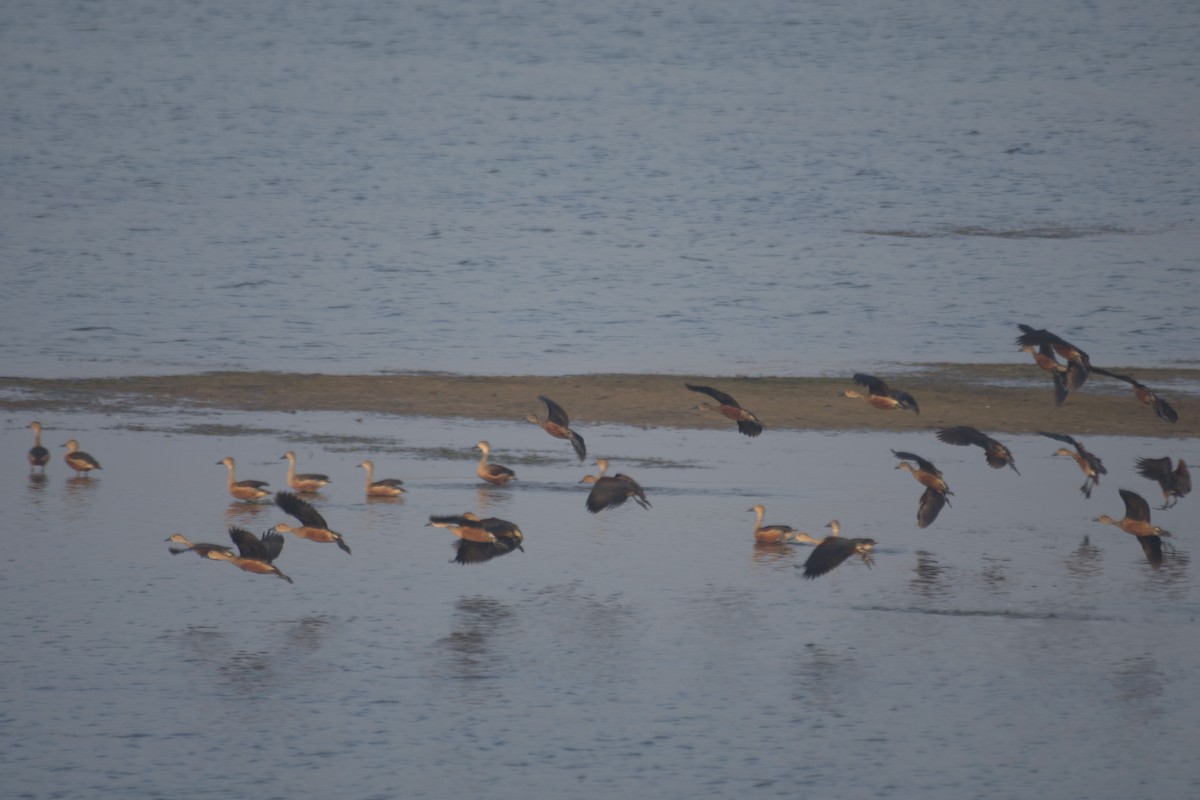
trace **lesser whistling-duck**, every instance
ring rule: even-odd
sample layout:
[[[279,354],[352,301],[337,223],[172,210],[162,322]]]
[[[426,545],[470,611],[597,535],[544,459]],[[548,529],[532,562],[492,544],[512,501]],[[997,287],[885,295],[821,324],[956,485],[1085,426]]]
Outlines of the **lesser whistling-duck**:
[[[1057,373],[1057,369],[1044,362],[1044,356],[1051,352],[1060,356],[1067,360],[1064,380],[1067,390],[1077,390],[1084,385],[1092,368],[1089,356],[1085,352],[1045,329],[1035,329],[1028,325],[1018,324],[1022,334],[1016,338],[1016,343],[1023,351],[1034,353],[1035,361],[1044,369]]]
[[[1072,445],[1074,450],[1059,448],[1052,455],[1072,458],[1077,464],[1086,477],[1085,483],[1079,488],[1086,498],[1090,498],[1093,488],[1098,484],[1099,476],[1108,472],[1099,458],[1085,449],[1083,445],[1072,437],[1068,435],[1039,431],[1041,435]]]
[[[919,501],[917,519],[919,528],[925,528],[934,522],[944,506],[949,504],[948,495],[953,494],[949,489],[940,470],[931,462],[911,452],[892,450],[893,454],[902,461],[895,468],[910,472],[917,481],[926,487]],[[917,466],[913,466],[909,461],[915,462]]]
[[[330,529],[324,518],[311,504],[291,493],[282,491],[275,494],[275,504],[286,513],[295,518],[301,523],[298,528],[285,523],[275,525],[273,530],[283,533],[291,533],[308,540],[323,543],[336,543],[339,548],[348,554],[352,554],[342,535]]]
[[[833,520],[826,527],[832,528],[832,533],[821,541],[810,555],[803,566],[803,578],[812,579],[831,571],[853,555],[859,555],[868,568],[874,563],[871,554],[876,540],[868,538],[855,538],[845,539],[840,537],[840,526],[837,520]]]
[[[255,537],[253,533],[238,527],[230,527],[228,533],[240,552],[237,556],[215,552],[207,557],[230,562],[239,569],[256,574],[272,574],[290,583],[294,583],[292,579],[281,571],[272,562],[280,555],[284,542],[284,537],[277,532],[269,531],[263,534],[261,538]]]
[[[235,460],[231,457],[225,457],[216,464],[226,466],[228,470],[227,486],[229,494],[236,499],[247,502],[252,502],[270,495],[270,491],[265,488],[269,483],[256,480],[235,480]]]
[[[490,451],[490,444],[486,441],[479,441],[474,448],[481,450],[482,454],[476,470],[478,477],[486,482],[494,485],[503,486],[513,480],[517,479],[514,471],[506,466],[488,463],[488,459]]]
[[[512,522],[492,517],[480,519],[470,511],[460,515],[430,516],[429,526],[446,528],[459,537],[455,544],[455,563],[464,564],[482,563],[515,550],[525,551],[522,544],[524,537],[518,526]]]
[[[1156,458],[1139,458],[1136,463],[1137,472],[1144,477],[1157,482],[1161,488],[1164,498],[1164,504],[1159,510],[1170,508],[1190,492],[1191,486],[1190,473],[1187,465],[1181,458],[1172,470],[1170,457]]]
[[[315,473],[305,473],[297,474],[295,469],[296,459],[294,452],[289,450],[280,458],[288,460],[289,464],[287,476],[287,484],[293,491],[301,493],[316,493],[324,486],[330,484],[331,480],[327,475]]]
[[[1017,339],[1021,351],[1030,353],[1037,365],[1052,376],[1055,392],[1055,402],[1057,406],[1061,406],[1067,398],[1069,392],[1068,379],[1068,373],[1073,369],[1078,369],[1078,365],[1070,361],[1067,366],[1060,363],[1055,356],[1054,351],[1047,342],[1021,344],[1021,337]],[[1021,329],[1033,332],[1032,327],[1021,325]]]
[[[199,557],[217,560],[227,560],[226,558],[213,554],[223,552],[229,555],[233,554],[231,548],[226,546],[208,543],[193,543],[180,533],[174,533],[164,541],[183,545],[183,547],[170,547],[169,551],[174,555],[190,552],[196,553]]]
[[[376,497],[394,497],[402,495],[405,491],[402,480],[389,478],[373,480],[374,462],[366,459],[357,466],[366,470],[366,476],[365,491],[367,496]]]
[[[943,477],[943,473],[931,462],[914,453],[903,451],[895,451],[893,448],[892,452],[895,457],[902,460],[894,469],[909,471],[918,482],[927,487],[947,495],[953,495]],[[915,462],[917,466],[913,466],[909,461]]]
[[[443,528],[448,530],[460,538],[469,541],[491,544],[497,544],[497,537],[483,526],[477,516],[469,511],[458,515],[431,515],[428,526]]]
[[[736,422],[739,432],[749,437],[757,437],[763,432],[764,426],[753,413],[743,408],[739,404],[731,395],[708,386],[694,385],[685,383],[685,387],[689,390],[705,394],[716,400],[716,404],[702,402],[696,408],[703,411],[714,412]]]
[[[1120,489],[1119,493],[1125,505],[1125,516],[1118,521],[1107,515],[1100,515],[1095,522],[1113,525],[1137,538],[1150,564],[1156,568],[1161,565],[1163,559],[1161,537],[1170,536],[1169,532],[1156,525],[1151,525],[1149,505],[1143,497],[1129,490]]]
[[[1004,445],[982,433],[978,429],[968,426],[956,426],[938,430],[936,434],[938,439],[948,444],[963,446],[975,445],[985,450],[985,458],[989,466],[996,470],[1008,466],[1019,475],[1011,451]]]
[[[50,451],[41,444],[41,437],[42,427],[39,422],[35,421],[30,423],[29,427],[33,429],[35,434],[35,439],[33,447],[28,452],[28,460],[31,466],[31,470],[34,468],[41,468],[43,472],[51,456]]]
[[[543,422],[534,414],[528,414],[526,418],[528,422],[538,425],[553,437],[570,441],[581,462],[586,458],[586,446],[582,437],[570,428],[569,417],[561,406],[546,396],[539,395],[539,399],[543,401],[547,407],[547,419]]]
[[[903,391],[890,388],[886,382],[874,376],[856,372],[851,378],[855,383],[866,388],[869,393],[865,396],[854,390],[847,390],[843,392],[843,396],[855,399],[862,399],[873,407],[886,410],[898,408],[904,410],[910,410],[919,415],[919,405],[913,396]]]
[[[1178,415],[1174,408],[1153,390],[1129,376],[1119,374],[1097,367],[1092,367],[1092,371],[1127,383],[1132,386],[1136,398],[1144,404],[1150,406],[1159,418],[1170,423],[1175,423],[1178,419]]]
[[[578,482],[582,484],[595,484],[600,478],[604,477],[608,467],[608,461],[605,459],[599,459],[596,463],[599,467],[598,474],[596,475],[587,474]]]
[[[70,439],[62,446],[68,448],[64,458],[69,467],[86,477],[91,470],[102,469],[101,465],[94,457],[87,453],[79,450],[78,442],[74,439]]]
[[[604,476],[608,466],[607,459],[598,459],[596,463],[600,468],[600,475],[590,482],[585,476],[584,480],[593,484],[585,503],[589,512],[595,514],[605,509],[618,507],[631,497],[644,509],[652,508],[641,486],[629,476],[619,473],[613,476]]]
[[[774,524],[770,525],[761,525],[765,512],[765,507],[760,503],[747,510],[754,512],[756,517],[753,535],[756,542],[766,544],[780,544],[790,542],[804,542],[814,544],[819,544],[819,540],[790,526]]]
[[[944,506],[948,505],[946,494],[928,486],[920,496],[917,514],[918,528],[926,528],[935,521]]]

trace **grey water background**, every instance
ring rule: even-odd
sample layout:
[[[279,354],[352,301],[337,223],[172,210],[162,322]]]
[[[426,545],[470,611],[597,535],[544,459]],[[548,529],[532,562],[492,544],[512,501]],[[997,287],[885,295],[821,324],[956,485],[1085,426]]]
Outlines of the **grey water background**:
[[[52,420],[54,443],[74,435],[105,467],[86,480],[70,476],[57,450],[45,478],[29,477],[19,456],[31,437],[10,418],[1,433],[0,498],[5,511],[9,556],[0,562],[3,703],[0,763],[12,797],[494,797],[695,797],[1190,798],[1200,790],[1195,754],[1200,648],[1195,632],[1200,596],[1190,563],[1197,520],[1193,497],[1153,518],[1175,534],[1160,570],[1151,569],[1133,538],[1092,518],[1122,511],[1116,488],[1134,488],[1158,506],[1157,487],[1132,473],[1134,455],[1159,455],[1164,440],[1090,436],[1086,443],[1110,468],[1091,500],[1083,499],[1076,465],[1051,455],[1058,443],[1041,437],[1007,436],[1022,473],[990,470],[978,450],[944,446],[927,433],[773,432],[752,442],[727,429],[681,431],[588,427],[588,443],[645,486],[652,510],[629,505],[592,516],[584,510],[584,472],[568,445],[523,422],[428,420],[326,413],[266,415],[182,410],[110,416],[62,415]],[[334,480],[314,501],[354,553],[289,537],[277,563],[296,584],[168,551],[163,539],[178,530],[194,541],[223,542],[229,524],[259,531],[286,519],[278,509],[230,502],[221,457],[237,457],[240,475],[284,485],[284,449],[296,449],[302,470],[325,472]],[[848,535],[878,539],[874,568],[853,560],[814,582],[798,574],[810,547],[755,548],[749,506],[762,502],[771,521],[819,534],[833,517]],[[428,515],[469,511],[518,522],[527,549],[475,567],[450,564],[452,535],[426,526]],[[920,485],[895,467],[891,447],[919,451],[943,469],[956,496],[932,527],[915,527]],[[503,490],[477,482],[470,446],[484,436],[520,480]],[[367,456],[410,489],[401,500],[366,502],[358,463]]]
[[[1198,6],[1185,3],[458,3],[5,3],[0,9],[0,253],[0,363],[5,374],[67,376],[233,369],[527,373],[625,371],[803,375],[927,361],[1012,361],[1015,322],[1041,324],[1075,340],[1104,365],[1197,365]],[[1195,456],[1191,441],[1088,436],[1110,471],[1090,501],[1076,490],[1082,478],[1046,438],[1008,436],[1023,475],[987,470],[978,451],[944,446],[928,435],[784,432],[746,441],[723,426],[696,432],[589,426],[588,444],[645,485],[655,506],[587,515],[570,450],[527,424],[327,414],[267,415],[179,410],[42,416],[55,457],[45,479],[27,477],[28,417],[8,414],[1,425],[0,493],[9,553],[0,563],[0,785],[16,797],[728,797],[732,796],[1196,798],[1197,592],[1190,568],[1195,498],[1153,517],[1176,534],[1162,569],[1152,571],[1132,538],[1092,518],[1122,512],[1117,487],[1158,496],[1131,468],[1135,456]],[[285,449],[336,481],[316,502],[355,552],[290,539],[279,561],[296,585],[166,551],[170,532],[219,543],[232,523],[258,531],[285,520],[277,510],[229,504],[220,457],[236,456],[240,475],[283,484]],[[830,517],[880,542],[874,569],[851,561],[817,582],[798,578],[806,549],[755,550],[748,507],[761,501],[768,517],[819,534]],[[424,527],[429,515],[470,509],[519,522],[528,550],[473,568],[450,564],[449,534]],[[892,447],[933,458],[957,494],[932,529],[916,529],[917,483],[893,468]],[[477,486],[470,447],[485,437],[521,480],[508,490]],[[411,487],[403,501],[364,502],[357,463],[366,456]],[[57,446],[73,435],[105,465],[92,479],[70,478]]]
[[[55,377],[229,369],[350,372],[431,370],[480,374],[609,372],[807,375],[919,362],[1007,361],[1017,321],[1057,330],[1107,365],[1196,365],[1198,354],[1200,131],[1199,7],[1189,0],[958,2],[460,2],[117,3],[13,0],[0,7],[0,242],[5,280],[0,319],[0,361],[6,373]]]

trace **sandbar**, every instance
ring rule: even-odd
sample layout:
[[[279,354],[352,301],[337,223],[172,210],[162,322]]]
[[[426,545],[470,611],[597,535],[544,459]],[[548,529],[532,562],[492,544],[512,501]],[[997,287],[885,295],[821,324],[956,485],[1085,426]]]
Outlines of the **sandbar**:
[[[840,394],[856,386],[846,377],[717,377],[696,375],[592,374],[549,376],[473,376],[425,373],[342,375],[231,371],[176,375],[73,379],[0,378],[0,408],[38,415],[52,411],[135,414],[140,409],[173,407],[282,412],[337,411],[423,417],[517,420],[532,412],[544,417],[545,409],[537,396],[548,395],[568,410],[573,426],[616,424],[649,428],[734,428],[732,421],[695,409],[707,397],[687,390],[684,383],[713,386],[734,396],[744,407],[756,413],[768,430],[926,430],[953,425],[971,425],[986,432],[1028,433],[1046,430],[1079,436],[1091,434],[1173,438],[1200,437],[1200,370],[1163,368],[1146,370],[1111,368],[1117,372],[1134,375],[1169,401],[1179,415],[1178,423],[1166,423],[1136,399],[1128,385],[1096,374],[1061,407],[1055,407],[1050,377],[1031,364],[933,364],[907,368],[901,375],[878,375],[918,399],[921,412],[876,409]]]

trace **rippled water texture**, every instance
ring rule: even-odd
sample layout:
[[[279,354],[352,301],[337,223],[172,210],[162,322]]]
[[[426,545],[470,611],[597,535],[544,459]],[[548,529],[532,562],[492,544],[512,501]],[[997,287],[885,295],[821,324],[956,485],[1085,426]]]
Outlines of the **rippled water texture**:
[[[0,362],[9,374],[60,376],[228,368],[339,372],[398,370],[541,374],[597,371],[810,374],[901,362],[1008,360],[1017,321],[1053,328],[1108,365],[1200,364],[1197,200],[1200,195],[1200,104],[1195,57],[1200,8],[1193,0],[1070,2],[830,2],[490,3],[96,3],[14,0],[0,8],[0,224],[6,289],[0,300]]]
[[[1132,473],[1134,455],[1163,455],[1163,440],[1087,438],[1109,470],[1090,501],[1079,494],[1080,474],[1044,437],[1006,436],[1022,473],[990,470],[979,451],[941,444],[929,434],[835,434],[770,431],[752,442],[731,431],[649,431],[599,426],[582,430],[593,450],[642,483],[653,506],[586,513],[580,466],[568,446],[526,423],[470,423],[325,414],[166,414],[131,418],[67,416],[44,420],[55,457],[44,479],[28,479],[22,458],[31,433],[11,420],[0,435],[0,494],[8,535],[0,576],[3,705],[0,762],[10,796],[34,798],[367,797],[654,797],[1193,798],[1200,790],[1194,752],[1200,653],[1194,625],[1200,603],[1190,562],[1197,525],[1195,497],[1153,517],[1176,534],[1160,570],[1151,569],[1133,538],[1092,518],[1122,512],[1117,488],[1133,488],[1158,505],[1153,485]],[[278,563],[295,585],[188,555],[171,556],[163,539],[176,530],[195,541],[222,542],[231,523],[258,531],[286,519],[277,509],[230,503],[220,458],[235,456],[240,476],[283,484],[285,450],[296,450],[302,471],[327,472],[334,482],[314,501],[354,551],[288,538]],[[755,503],[766,504],[768,520],[819,534],[837,516],[846,535],[878,539],[874,568],[853,560],[814,582],[799,577],[809,547],[756,549],[751,536]],[[470,511],[515,521],[525,533],[525,550],[475,567],[450,564],[452,535],[426,526],[429,515]],[[893,466],[892,447],[920,453],[940,466],[956,495],[931,528],[916,529],[919,484]],[[520,480],[504,490],[478,484],[470,447],[484,437]],[[410,489],[402,500],[367,503],[358,462],[367,457]],[[70,477],[56,446],[72,435],[105,466],[89,480]]]

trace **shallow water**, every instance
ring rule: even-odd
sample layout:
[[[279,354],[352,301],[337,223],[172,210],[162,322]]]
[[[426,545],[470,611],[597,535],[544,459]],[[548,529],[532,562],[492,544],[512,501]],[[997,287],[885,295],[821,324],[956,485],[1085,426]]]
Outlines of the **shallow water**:
[[[729,430],[687,431],[595,426],[583,431],[593,451],[643,483],[654,509],[623,507],[590,516],[578,480],[590,467],[532,425],[348,415],[163,412],[133,417],[59,416],[45,421],[55,458],[44,480],[27,478],[21,457],[32,439],[22,420],[8,419],[1,433],[0,496],[12,536],[0,572],[5,699],[0,762],[16,797],[206,797],[214,795],[388,797],[797,796],[979,798],[1062,798],[1195,797],[1200,786],[1192,749],[1200,650],[1194,631],[1200,598],[1190,560],[1197,519],[1193,497],[1153,518],[1176,533],[1162,569],[1151,570],[1131,536],[1091,521],[1099,513],[1120,514],[1119,486],[1141,492],[1156,506],[1155,487],[1131,472],[1134,455],[1163,455],[1163,441],[1100,437],[1085,440],[1110,469],[1091,500],[1082,498],[1076,466],[1049,456],[1058,444],[1039,437],[1007,436],[1022,474],[987,469],[979,450],[942,445],[929,434],[770,432],[752,441]],[[285,449],[296,450],[301,470],[327,472],[335,481],[314,501],[354,552],[289,538],[278,562],[296,584],[169,552],[163,538],[179,530],[195,541],[221,542],[230,523],[258,531],[286,519],[277,509],[228,503],[220,458],[235,456],[239,475],[283,484]],[[814,582],[797,574],[809,548],[755,549],[749,507],[762,501],[768,517],[818,534],[836,516],[847,534],[879,540],[873,569],[853,560]],[[450,534],[424,526],[429,515],[469,510],[514,520],[526,534],[526,551],[468,568],[451,563]],[[941,467],[956,495],[931,529],[914,527],[919,485],[895,466],[889,447],[916,451]],[[484,437],[520,480],[504,490],[478,484],[470,447]],[[358,463],[367,456],[411,490],[402,500],[365,502]],[[72,435],[105,466],[91,480],[69,478],[58,444]]]
[[[1200,365],[1200,246],[1195,209],[1200,198],[1200,86],[1194,66],[1200,7],[1190,0],[1081,2],[783,2],[541,3],[255,2],[206,9],[186,2],[126,3],[15,0],[0,7],[0,138],[0,245],[7,287],[0,300],[0,361],[6,374],[60,377],[230,368],[334,372],[434,370],[484,374],[615,372],[812,375],[921,362],[1008,361],[1019,321],[1056,330],[1108,365]]]

